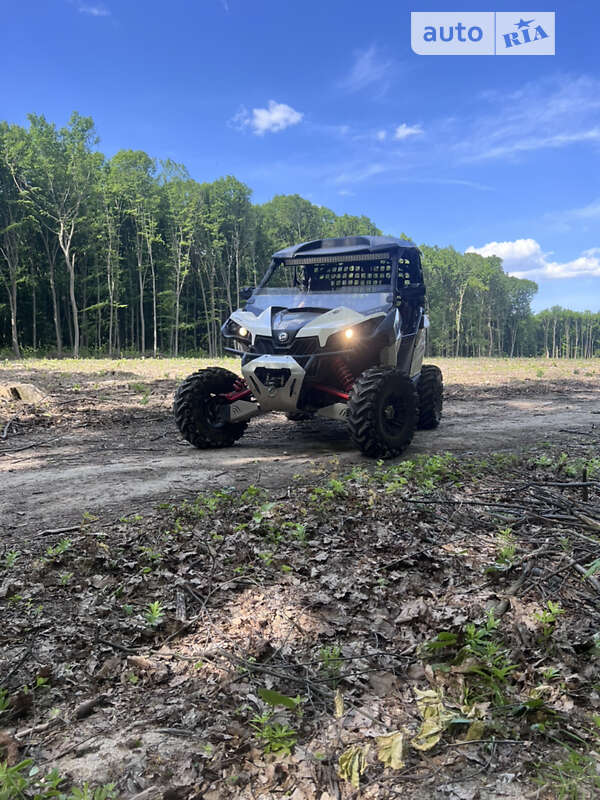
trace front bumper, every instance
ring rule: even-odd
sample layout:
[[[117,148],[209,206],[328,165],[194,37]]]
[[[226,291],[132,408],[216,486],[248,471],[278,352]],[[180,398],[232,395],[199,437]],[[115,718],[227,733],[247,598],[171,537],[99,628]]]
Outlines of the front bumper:
[[[306,372],[294,357],[278,355],[261,355],[244,364],[242,368],[243,377],[259,405],[262,412],[273,411],[296,411]]]

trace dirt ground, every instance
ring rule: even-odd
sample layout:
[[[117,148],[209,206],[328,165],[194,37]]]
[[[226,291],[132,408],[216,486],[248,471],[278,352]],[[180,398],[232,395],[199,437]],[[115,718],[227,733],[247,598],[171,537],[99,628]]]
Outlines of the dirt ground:
[[[352,450],[342,426],[324,421],[292,424],[281,415],[254,419],[242,441],[226,451],[196,451],[181,440],[171,419],[171,399],[178,380],[201,365],[188,360],[42,361],[0,363],[0,798],[49,800],[47,771],[56,767],[67,800],[273,800],[389,800],[592,799],[600,793],[600,361],[438,360],[445,376],[445,416],[438,431],[419,432],[403,458],[378,465]],[[2,760],[20,771],[25,788],[7,792]],[[8,388],[28,384],[38,392],[35,402],[23,403]]]
[[[197,451],[180,438],[172,420],[171,403],[178,379],[202,366],[196,360],[165,360],[33,362],[0,365],[0,385],[33,384],[45,397],[34,407],[0,399],[0,478],[0,519],[5,531],[34,532],[41,527],[60,527],[80,520],[84,512],[146,509],[158,500],[219,487],[256,485],[272,488],[288,485],[295,475],[335,457],[347,467],[365,461],[349,444],[344,424],[318,420],[301,423],[290,422],[280,413],[253,420],[244,438],[231,450]],[[564,429],[600,427],[600,362],[529,360],[438,360],[445,374],[445,420],[437,431],[418,432],[407,455],[438,452],[465,453],[521,448],[540,440],[557,442],[565,438]],[[222,364],[236,370],[237,361],[225,360]]]

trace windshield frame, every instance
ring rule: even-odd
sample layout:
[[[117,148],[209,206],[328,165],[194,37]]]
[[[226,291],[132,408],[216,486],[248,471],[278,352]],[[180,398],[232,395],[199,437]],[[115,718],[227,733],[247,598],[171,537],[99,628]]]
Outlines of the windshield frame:
[[[255,290],[255,294],[264,289],[279,289],[283,290],[286,288],[290,291],[300,291],[307,295],[319,295],[335,293],[339,293],[338,289],[319,290],[315,289],[305,289],[298,279],[298,267],[307,261],[308,254],[296,258],[272,258],[268,268]],[[374,293],[386,291],[395,295],[397,290],[398,276],[398,254],[393,251],[385,255],[391,261],[390,283],[378,285],[339,287],[349,289],[343,294],[352,294],[355,289],[361,291],[357,293]],[[378,253],[357,253],[355,254],[345,254],[338,256],[326,256],[311,258],[310,262],[318,266],[320,262],[325,264],[324,258],[332,258],[340,262],[354,260],[367,260],[378,261]],[[286,287],[274,287],[267,285],[278,269],[287,266],[293,266],[293,285]],[[379,258],[384,255],[379,254]]]

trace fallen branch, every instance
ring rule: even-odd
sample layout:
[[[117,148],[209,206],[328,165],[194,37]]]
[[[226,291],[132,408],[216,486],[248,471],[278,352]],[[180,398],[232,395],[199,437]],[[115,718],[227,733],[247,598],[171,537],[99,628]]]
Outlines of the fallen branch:
[[[60,717],[56,717],[46,722],[19,731],[15,734],[15,738],[19,740],[23,738],[32,734],[40,733],[45,731],[56,725],[57,723],[62,721]]]
[[[587,569],[580,564],[576,562],[572,559],[569,559],[570,566],[571,566],[580,574],[586,579],[587,579],[597,592],[600,594],[600,583],[593,575],[589,574]]]
[[[65,533],[73,532],[79,530],[82,524],[79,524],[66,527],[53,529],[48,529],[41,531],[36,535],[40,536],[55,535]]]
[[[6,424],[0,437],[0,439],[5,440],[7,439],[8,434],[11,427],[18,417],[18,415],[9,420]]]

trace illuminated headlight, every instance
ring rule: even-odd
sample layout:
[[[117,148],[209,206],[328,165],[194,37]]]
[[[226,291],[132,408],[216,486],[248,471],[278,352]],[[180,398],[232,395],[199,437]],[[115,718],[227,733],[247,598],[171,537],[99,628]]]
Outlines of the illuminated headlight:
[[[342,328],[327,339],[327,350],[348,350],[362,347],[367,345],[376,328],[380,325],[384,317],[378,316],[362,322],[357,322],[350,327]]]
[[[232,320],[230,320],[227,327],[228,329],[227,331],[228,335],[241,339],[250,339],[250,334],[247,328]]]

